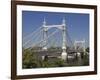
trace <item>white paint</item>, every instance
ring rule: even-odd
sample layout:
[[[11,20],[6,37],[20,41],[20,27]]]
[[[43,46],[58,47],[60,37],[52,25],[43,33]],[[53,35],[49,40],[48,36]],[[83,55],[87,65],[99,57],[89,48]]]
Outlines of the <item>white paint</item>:
[[[46,22],[44,18],[43,26],[42,24],[44,31],[43,29],[44,33],[44,43],[45,47],[42,48],[45,50],[47,50],[47,45],[46,44],[48,43],[47,36],[48,38],[47,33],[47,31],[52,28],[57,28],[61,30],[62,30],[62,38],[63,36],[62,45],[62,51],[63,49],[61,56],[63,60],[66,60],[67,58],[66,45],[67,45],[66,42],[66,28],[65,19],[62,20],[62,24],[60,25],[46,25]]]
[[[63,60],[67,60],[67,52],[63,51],[61,55],[61,57]]]
[[[11,18],[10,13],[10,0],[1,0],[0,3],[0,55],[1,53],[0,60],[0,64],[1,62],[0,69],[0,80],[11,80],[10,77],[10,73],[11,65],[10,67],[11,63],[11,52],[10,48],[11,44],[10,46],[11,42],[10,43],[11,38],[10,40],[11,37],[10,32],[11,34],[11,29],[10,31],[11,26],[10,21],[11,20],[10,16]],[[100,54],[98,54],[98,75],[93,75],[77,76],[63,77],[47,78],[31,79],[24,79],[27,80],[99,80],[100,78],[100,61],[99,63],[100,59]],[[61,3],[59,2],[64,3],[73,3],[86,4],[90,4],[94,5],[98,4],[98,16],[100,16],[100,0],[33,0],[36,1],[41,1],[52,2],[56,2]],[[98,44],[100,44],[100,36],[98,35]],[[98,26],[100,26],[99,21],[100,23],[100,17],[98,17]],[[100,53],[100,45],[98,45],[98,53]],[[98,33],[99,35],[100,33],[100,27],[98,27]],[[56,73],[56,70],[55,71]]]
[[[77,56],[80,57],[81,57],[81,53],[77,52]]]

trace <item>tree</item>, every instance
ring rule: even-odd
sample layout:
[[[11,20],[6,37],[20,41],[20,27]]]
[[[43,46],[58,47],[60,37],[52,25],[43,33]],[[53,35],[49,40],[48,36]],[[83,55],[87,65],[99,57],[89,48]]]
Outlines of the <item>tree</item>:
[[[86,52],[90,53],[89,52],[89,47],[87,47],[86,50]]]
[[[30,49],[25,49],[23,52],[23,68],[35,68],[39,66],[38,61],[35,55],[33,54],[35,53],[30,52]]]

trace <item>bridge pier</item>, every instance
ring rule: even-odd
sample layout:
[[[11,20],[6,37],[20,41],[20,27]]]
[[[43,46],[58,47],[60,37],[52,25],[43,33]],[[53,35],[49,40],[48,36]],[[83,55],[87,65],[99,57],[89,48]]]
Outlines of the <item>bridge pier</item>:
[[[67,60],[67,54],[66,50],[63,50],[62,54],[61,55],[62,60]]]
[[[77,52],[77,57],[80,58],[81,57],[81,53],[79,52]]]

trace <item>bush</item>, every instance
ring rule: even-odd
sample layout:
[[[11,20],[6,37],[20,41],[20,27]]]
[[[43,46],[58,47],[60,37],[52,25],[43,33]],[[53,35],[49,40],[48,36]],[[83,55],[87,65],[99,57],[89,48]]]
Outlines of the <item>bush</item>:
[[[55,60],[54,64],[58,66],[59,67],[63,67],[64,65],[64,60],[60,59],[56,59],[58,60]]]
[[[89,56],[88,55],[84,55],[83,60],[83,65],[82,63],[83,66],[88,65],[89,65]]]
[[[35,53],[30,53],[30,51],[31,50],[27,49],[23,51],[23,66],[22,64],[23,68],[34,68],[39,67],[38,59],[37,58],[34,54]]]

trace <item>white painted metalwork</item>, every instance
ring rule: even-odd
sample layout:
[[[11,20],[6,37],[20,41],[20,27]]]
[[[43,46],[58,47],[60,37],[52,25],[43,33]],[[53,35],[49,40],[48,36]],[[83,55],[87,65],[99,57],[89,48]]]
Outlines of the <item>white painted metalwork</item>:
[[[85,48],[85,39],[80,41],[75,40],[74,45],[75,50],[77,51],[77,55],[80,56],[80,54],[81,50],[78,50],[77,48],[78,46],[82,48],[82,53],[83,51],[85,56],[85,51],[86,53]]]
[[[69,39],[67,33],[68,33],[66,28],[67,28],[65,21],[65,19],[63,19],[61,24],[59,25],[47,25],[45,18],[44,19],[43,24],[41,29],[41,27],[36,30],[24,38],[23,37],[23,41],[24,39],[28,40],[24,42],[26,43],[23,44],[23,47],[32,41],[33,38],[34,40],[35,38],[36,42],[30,44],[33,45],[30,47],[34,47],[41,44],[42,45],[42,49],[45,50],[47,50],[48,46],[47,48],[48,43],[48,39],[59,31],[59,30],[62,31],[62,51],[61,58],[64,60],[66,60],[68,55],[67,54],[67,48],[68,44],[67,43],[67,39]],[[81,55],[79,51],[77,49],[78,44],[81,44],[82,49],[83,47],[83,51],[85,54],[85,39],[80,41],[75,40],[74,45],[74,49],[77,51],[77,55],[80,56]],[[52,28],[58,28],[50,34],[48,36],[48,31]],[[42,37],[40,40],[39,36],[43,36]],[[29,38],[30,36],[31,38],[32,39]]]
[[[44,18],[43,27],[44,35],[43,33],[44,37],[44,45],[46,45],[48,43],[47,40],[48,42],[47,37],[47,33],[49,29],[53,28],[57,28],[61,30],[62,30],[62,38],[63,36],[62,44],[62,48],[63,52],[62,50],[62,55],[61,55],[63,60],[66,60],[67,58],[66,45],[66,27],[65,20],[64,18],[61,25],[46,25],[46,22]],[[47,46],[44,46],[43,49],[46,50],[47,50]]]

